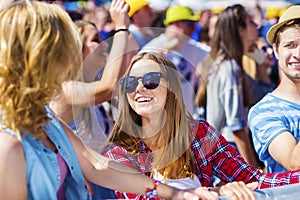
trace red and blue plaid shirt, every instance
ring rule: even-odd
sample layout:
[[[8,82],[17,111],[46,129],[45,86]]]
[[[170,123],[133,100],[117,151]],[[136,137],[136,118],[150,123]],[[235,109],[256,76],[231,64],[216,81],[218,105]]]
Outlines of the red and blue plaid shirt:
[[[201,186],[212,187],[213,185],[213,175],[217,176],[220,179],[225,182],[242,181],[246,183],[257,181],[259,182],[259,188],[266,188],[291,184],[300,182],[300,170],[281,173],[273,173],[263,174],[256,168],[246,163],[242,157],[237,152],[235,148],[230,145],[220,133],[205,121],[201,120],[199,121],[190,121],[191,133],[194,134],[192,142],[190,146],[192,153],[192,158],[194,173],[201,182]],[[119,146],[111,145],[104,150],[103,155],[127,166],[133,168],[142,173],[149,176],[151,171],[153,156],[152,158],[151,150],[143,143],[141,143],[143,151],[139,153],[134,154]],[[143,198],[143,197],[131,194],[116,192],[117,195],[121,198]]]

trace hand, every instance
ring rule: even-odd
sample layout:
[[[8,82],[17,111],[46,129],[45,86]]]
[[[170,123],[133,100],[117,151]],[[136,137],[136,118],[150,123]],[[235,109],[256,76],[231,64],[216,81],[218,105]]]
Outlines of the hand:
[[[247,184],[241,181],[237,182],[228,183],[225,185],[220,187],[219,191],[219,195],[228,197],[232,200],[241,200],[245,199],[250,200],[248,199],[254,200],[256,199],[255,195],[253,191],[254,190],[258,187],[258,182],[255,182]]]
[[[129,7],[127,3],[123,0],[113,0],[112,2],[109,10],[110,14],[112,20],[115,25],[115,29],[128,28],[130,22],[128,14]]]
[[[192,190],[180,191],[179,191],[174,195],[172,199],[175,200],[183,199],[185,200],[189,199],[190,200],[199,200],[197,199],[204,200],[217,200],[218,198],[218,194],[215,192],[209,191],[208,188],[204,187],[200,187]]]

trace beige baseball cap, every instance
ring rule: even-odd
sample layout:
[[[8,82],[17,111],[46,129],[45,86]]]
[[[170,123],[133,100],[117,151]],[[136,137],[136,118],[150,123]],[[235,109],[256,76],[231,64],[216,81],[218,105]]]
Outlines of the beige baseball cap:
[[[279,29],[287,23],[291,21],[296,19],[300,19],[300,5],[295,5],[290,7],[280,16],[278,23],[274,24],[268,31],[266,37],[267,35],[267,40],[271,45],[273,44],[275,39],[275,35]]]

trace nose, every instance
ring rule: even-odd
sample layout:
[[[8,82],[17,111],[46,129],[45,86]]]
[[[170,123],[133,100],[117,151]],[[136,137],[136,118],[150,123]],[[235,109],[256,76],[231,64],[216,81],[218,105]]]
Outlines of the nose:
[[[298,59],[299,61],[300,59],[300,46],[298,43],[297,48],[295,48],[293,54],[294,58]]]
[[[138,80],[138,84],[136,88],[136,91],[140,91],[145,89],[144,84],[143,86],[142,80],[140,77]]]

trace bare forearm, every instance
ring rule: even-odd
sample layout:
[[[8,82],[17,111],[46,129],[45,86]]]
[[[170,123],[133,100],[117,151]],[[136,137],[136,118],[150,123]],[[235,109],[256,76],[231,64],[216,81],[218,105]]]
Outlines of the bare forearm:
[[[128,32],[126,31],[120,31],[115,34],[113,43],[111,51],[109,55],[107,63],[105,68],[103,72],[103,75],[99,83],[96,88],[95,93],[95,104],[98,104],[111,99],[112,94],[114,89],[115,89],[119,79],[123,75],[126,70],[127,66],[126,65],[127,47],[126,49],[128,38]],[[105,88],[105,90],[102,89]]]
[[[255,155],[255,152],[252,145],[251,144],[250,138],[246,131],[243,128],[242,130],[234,131],[233,133],[236,145],[241,156],[244,158],[246,162],[254,166],[258,166]]]
[[[100,185],[116,190],[124,192],[145,195],[146,189],[149,188],[153,188],[153,179],[150,178],[131,168],[129,168],[121,164],[111,160],[96,153],[91,150],[86,155],[89,161],[91,161],[93,167],[89,169],[91,171],[85,172],[86,177],[91,181],[96,184]],[[169,199],[176,194],[177,190],[161,183],[157,188],[158,196],[165,199]]]
[[[108,58],[106,66],[104,70],[102,78],[107,76],[111,79],[107,79],[113,82],[118,82],[115,80],[118,80],[124,73],[126,69],[125,63],[127,50],[126,45],[127,47],[128,37],[128,32],[126,31],[122,31],[118,32],[114,35],[112,47]]]

